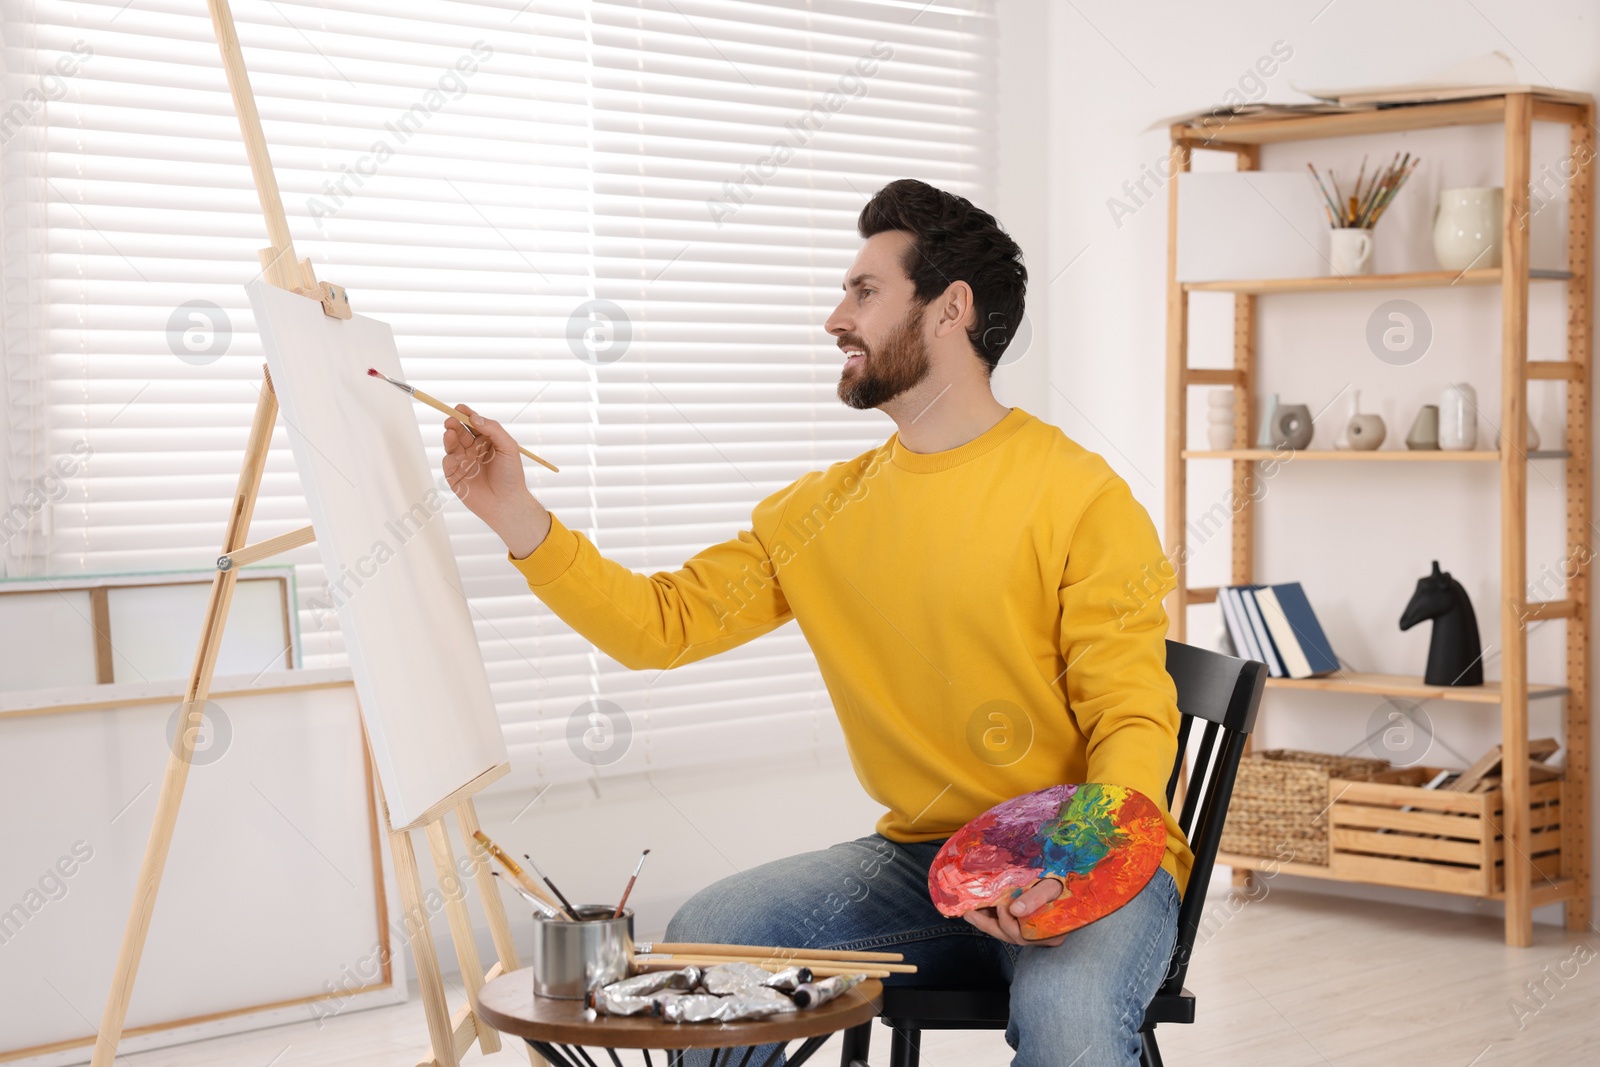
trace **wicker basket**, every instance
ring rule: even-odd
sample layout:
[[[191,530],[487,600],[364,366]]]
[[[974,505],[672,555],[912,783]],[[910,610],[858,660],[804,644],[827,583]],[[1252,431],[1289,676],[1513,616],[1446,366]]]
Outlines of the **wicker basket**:
[[[1364,780],[1391,768],[1387,761],[1281,749],[1252,753],[1241,762],[1220,844],[1222,852],[1325,866],[1329,864],[1328,835],[1329,778]]]

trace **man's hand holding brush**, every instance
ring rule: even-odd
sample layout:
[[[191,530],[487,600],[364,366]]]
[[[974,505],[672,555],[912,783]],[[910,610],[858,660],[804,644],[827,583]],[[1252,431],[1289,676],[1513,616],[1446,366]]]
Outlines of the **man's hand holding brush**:
[[[445,453],[442,466],[448,484],[462,502],[503,540],[513,558],[525,558],[543,542],[551,527],[550,515],[527,488],[519,446],[500,423],[477,414],[464,404],[455,406],[471,422],[471,432],[454,418],[445,420],[443,438]]]

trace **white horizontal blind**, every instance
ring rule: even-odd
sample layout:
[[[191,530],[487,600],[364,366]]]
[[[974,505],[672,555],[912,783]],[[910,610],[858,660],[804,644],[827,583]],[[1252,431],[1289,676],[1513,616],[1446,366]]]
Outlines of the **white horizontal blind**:
[[[599,542],[603,551],[639,570],[675,567],[701,546],[749,523],[749,504],[806,472],[874,447],[894,428],[886,419],[848,409],[836,398],[840,355],[822,328],[859,241],[854,220],[866,198],[891,179],[914,176],[984,201],[993,187],[994,33],[990,17],[916,3],[600,0],[593,6],[595,292],[622,307],[631,320],[632,346],[599,374]],[[737,650],[655,677],[598,660],[599,689],[647,730],[660,760],[689,759],[695,752],[804,751],[836,731],[831,708],[804,640],[793,623]]]
[[[539,498],[614,559],[641,571],[668,569],[747,525],[752,504],[805,472],[872,447],[893,428],[882,416],[845,409],[837,400],[838,354],[821,329],[857,242],[853,220],[865,198],[889,179],[915,175],[983,201],[992,193],[995,36],[991,11],[906,3],[695,0],[377,3],[236,1],[234,11],[297,248],[325,279],[347,286],[357,311],[392,323],[409,378],[442,398],[472,402],[563,469],[558,476],[528,464]],[[264,232],[205,7],[185,0],[35,3],[38,66],[86,54],[41,117],[47,248],[39,426],[7,426],[12,469],[41,469],[80,452],[61,501],[40,511],[11,572],[79,573],[207,566],[217,552],[260,379],[260,344],[240,285],[253,275]],[[826,692],[793,624],[736,651],[666,673],[627,671],[594,650],[529,595],[495,537],[451,498],[438,520],[448,523],[517,770],[543,779],[828,745],[837,737]],[[305,665],[336,665],[344,655],[314,548],[296,552]],[[255,541],[308,522],[281,426],[250,538]],[[567,727],[591,698],[621,711],[633,740],[575,759]],[[218,304],[231,337],[219,358],[206,311],[190,301]],[[438,458],[439,418],[418,409],[431,457]],[[17,446],[20,430],[43,432],[46,449]]]

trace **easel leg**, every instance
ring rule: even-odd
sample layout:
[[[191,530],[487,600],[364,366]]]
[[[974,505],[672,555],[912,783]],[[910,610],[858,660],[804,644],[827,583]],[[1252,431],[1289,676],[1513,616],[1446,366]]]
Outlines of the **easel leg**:
[[[408,831],[392,831],[390,835],[391,851],[403,909],[404,921],[415,963],[435,1061],[441,1067],[459,1067],[447,1003],[437,956],[428,922],[414,850]]]
[[[468,1002],[467,1011],[471,1018],[470,1024],[481,1051],[486,1054],[499,1051],[501,1046],[498,1032],[484,1023],[477,1014],[478,999],[484,974],[476,944],[471,917],[466,904],[465,887],[460,881],[446,827],[442,819],[436,819],[426,824],[426,833],[440,888],[444,895],[444,905]],[[452,1018],[452,1033],[456,1023]]]
[[[194,740],[211,683],[237,574],[234,570],[218,571],[214,578],[184,704],[185,720],[177,748],[169,755],[152,826],[91,1061],[91,1067],[112,1067],[120,1040],[172,839],[192,758]],[[245,544],[279,406],[269,379],[264,378],[254,415],[223,545],[223,555],[234,551]]]
[[[467,850],[473,861],[474,875],[479,894],[483,900],[489,928],[499,961],[501,975],[519,969],[520,965],[511,930],[487,852],[473,836],[481,827],[473,800],[469,798],[456,808],[457,821]],[[547,1061],[529,1044],[522,1042],[530,1060],[531,1067],[548,1067]]]

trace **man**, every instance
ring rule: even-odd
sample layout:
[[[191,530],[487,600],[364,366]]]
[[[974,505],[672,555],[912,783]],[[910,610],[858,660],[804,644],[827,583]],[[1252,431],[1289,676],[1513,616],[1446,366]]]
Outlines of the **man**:
[[[1026,941],[1018,920],[1057,897],[1062,882],[1045,878],[1001,906],[946,920],[927,894],[927,869],[943,839],[997,802],[1055,784],[1094,781],[1131,786],[1164,808],[1179,718],[1164,660],[1170,571],[1148,515],[1105,461],[1023,410],[998,404],[989,377],[1022,320],[1026,275],[1018,246],[989,215],[966,200],[911,179],[882,188],[858,217],[863,243],[843,282],[844,296],[824,326],[845,356],[837,393],[848,406],[884,410],[899,428],[883,446],[800,479],[756,505],[749,530],[699,553],[679,570],[642,576],[600,556],[593,543],[546,511],[527,490],[515,444],[500,425],[469,412],[476,437],[446,421],[444,470],[453,489],[502,539],[533,592],[595,645],[632,669],[675,667],[745,643],[795,618],[818,660],[864,789],[888,809],[871,836],[744,871],[697,893],[671,920],[667,940],[899,951],[919,968],[915,984],[1010,984],[1013,1066],[1137,1064],[1142,1014],[1165,973],[1192,854],[1170,813],[1163,866],[1131,902],[1102,920],[1050,941]]]

